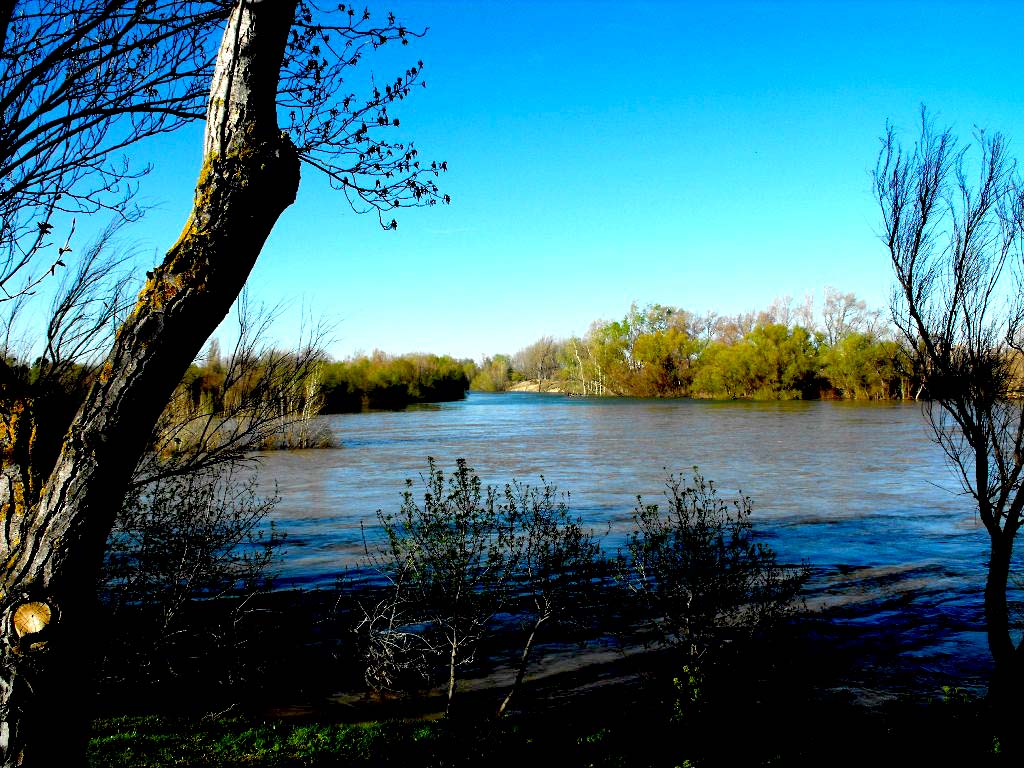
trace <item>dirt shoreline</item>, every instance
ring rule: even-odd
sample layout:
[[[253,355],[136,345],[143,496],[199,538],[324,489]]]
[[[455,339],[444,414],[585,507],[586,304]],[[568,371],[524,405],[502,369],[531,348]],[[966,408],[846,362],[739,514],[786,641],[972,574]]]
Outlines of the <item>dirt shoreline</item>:
[[[540,392],[556,394],[565,394],[565,390],[562,387],[561,383],[553,380],[546,380],[542,381],[534,380],[524,380],[511,386],[508,391],[513,392]]]

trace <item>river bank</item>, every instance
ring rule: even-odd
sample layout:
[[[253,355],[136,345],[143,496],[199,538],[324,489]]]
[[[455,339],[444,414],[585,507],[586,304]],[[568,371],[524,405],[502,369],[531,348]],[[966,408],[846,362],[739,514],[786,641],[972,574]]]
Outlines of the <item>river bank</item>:
[[[112,698],[106,715],[93,723],[92,766],[266,767],[348,765],[514,765],[613,766],[740,765],[793,766],[889,764],[886,755],[939,764],[996,765],[977,677],[935,677],[935,659],[905,646],[899,628],[869,630],[863,620],[873,613],[861,604],[807,614],[753,648],[706,692],[707,708],[680,720],[673,715],[672,663],[662,653],[619,636],[582,644],[568,636],[550,639],[510,715],[498,720],[493,715],[513,676],[509,663],[496,661],[501,647],[511,651],[519,640],[514,628],[500,637],[467,676],[451,718],[443,719],[444,695],[438,688],[403,697],[370,695],[359,684],[360,672],[349,626],[353,617],[336,594],[277,594],[257,608],[277,633],[261,635],[270,653],[247,688],[222,692],[186,685],[179,699],[162,694],[147,700],[121,695]],[[126,712],[125,700],[137,705]]]

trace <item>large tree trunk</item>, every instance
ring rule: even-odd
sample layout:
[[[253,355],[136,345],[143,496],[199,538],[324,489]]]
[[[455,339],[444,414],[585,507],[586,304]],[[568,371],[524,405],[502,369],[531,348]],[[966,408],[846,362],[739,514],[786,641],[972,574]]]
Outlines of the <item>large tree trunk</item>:
[[[0,526],[0,766],[64,766],[83,763],[91,642],[104,634],[96,615],[94,589],[105,543],[133,469],[172,390],[239,293],[275,221],[296,196],[300,167],[294,147],[276,124],[276,97],[280,70],[296,0],[239,0],[228,22],[212,82],[202,170],[196,188],[194,208],[180,238],[148,280],[63,443],[59,457],[38,495],[25,485],[31,474],[12,464],[2,445],[19,437],[16,424],[0,430]]]

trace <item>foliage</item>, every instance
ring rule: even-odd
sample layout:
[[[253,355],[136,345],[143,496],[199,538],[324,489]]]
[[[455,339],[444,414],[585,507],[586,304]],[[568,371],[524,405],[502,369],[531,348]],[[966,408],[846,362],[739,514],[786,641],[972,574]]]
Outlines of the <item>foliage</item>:
[[[253,639],[248,621],[254,597],[270,589],[275,552],[282,539],[271,527],[268,533],[261,528],[278,499],[257,496],[255,474],[241,475],[230,465],[164,477],[138,487],[126,500],[110,536],[99,588],[100,598],[108,613],[103,669],[107,684],[183,685],[226,686],[255,671],[245,667],[243,648]]]
[[[831,347],[824,348],[821,354],[823,375],[844,399],[865,400],[891,399],[910,396],[902,388],[907,379],[901,374],[910,368],[905,347],[894,341],[880,341],[865,333],[851,332],[842,337]]]
[[[325,413],[355,412],[368,408],[393,409],[403,407],[410,403],[447,401],[462,399],[470,385],[466,362],[446,356],[415,354],[392,356],[378,351],[369,356],[361,356],[343,361],[326,363],[322,370],[323,409]]]
[[[509,600],[519,556],[512,509],[500,504],[496,489],[484,486],[463,458],[458,460],[455,472],[449,477],[428,457],[428,474],[423,478],[424,490],[422,504],[417,502],[409,479],[399,514],[378,511],[378,518],[387,538],[387,546],[378,556],[378,567],[395,584],[394,603],[407,612],[405,624],[424,625],[419,635],[427,650],[426,660],[439,660],[445,671],[448,691],[446,711],[450,711],[457,686],[459,668],[472,661],[493,617]]]
[[[630,766],[641,768],[761,766],[880,765],[910,755],[920,764],[988,766],[1009,765],[993,743],[983,701],[965,702],[962,706],[904,701],[867,707],[833,696],[736,703],[702,734],[683,731],[619,690],[616,696],[584,696],[539,717],[507,719],[499,722],[419,719],[379,721],[364,717],[360,723],[333,722],[325,716],[298,719],[243,716],[208,718],[173,718],[155,715],[111,717],[94,721],[89,752],[91,766],[106,768],[168,768],[186,765],[195,768],[309,768],[348,766],[558,765],[567,768]]]
[[[493,357],[485,357],[482,362],[476,369],[470,380],[469,388],[476,391],[491,392],[502,392],[507,390],[513,381],[512,360],[506,355],[498,354]]]
[[[375,689],[393,690],[413,675],[432,682],[436,669],[443,669],[450,712],[461,666],[471,663],[482,642],[500,628],[494,617],[501,612],[517,617],[527,632],[517,663],[515,682],[498,710],[502,713],[522,683],[541,628],[567,618],[593,598],[601,559],[596,537],[571,515],[566,501],[549,482],[537,487],[511,482],[501,491],[485,485],[462,458],[455,471],[449,478],[429,459],[422,504],[415,500],[409,480],[398,515],[378,511],[378,517],[388,544],[371,558],[373,567],[388,579],[391,588],[377,603],[364,602],[359,631],[364,639],[368,683]]]
[[[753,539],[750,499],[742,495],[730,501],[720,498],[713,483],[704,479],[695,468],[692,484],[685,484],[681,477],[671,474],[666,482],[666,508],[638,500],[633,514],[635,528],[627,537],[625,553],[619,556],[617,568],[619,582],[641,602],[657,642],[674,652],[681,675],[676,679],[680,692],[678,704],[685,709],[699,703],[700,689],[728,643],[766,630],[792,612],[794,600],[809,572],[780,565],[772,548]]]
[[[776,301],[768,310],[729,317],[714,314],[698,315],[679,308],[657,304],[641,308],[634,303],[620,321],[596,321],[583,337],[572,337],[560,342],[544,337],[512,357],[513,370],[528,379],[560,378],[561,387],[570,394],[646,397],[691,397],[765,399],[804,399],[822,397],[854,399],[880,399],[911,396],[911,373],[899,362],[907,357],[902,345],[886,337],[879,316],[853,295],[826,288],[821,321],[816,317],[810,296],[804,306],[794,311],[788,298]],[[505,388],[494,383],[505,380],[491,368],[506,357],[487,358],[473,388],[491,392]]]

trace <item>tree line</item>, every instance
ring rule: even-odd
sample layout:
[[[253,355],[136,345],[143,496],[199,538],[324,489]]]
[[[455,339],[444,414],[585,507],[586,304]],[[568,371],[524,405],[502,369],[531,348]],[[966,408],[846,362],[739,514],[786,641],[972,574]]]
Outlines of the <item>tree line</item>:
[[[812,295],[796,308],[790,298],[778,299],[766,310],[725,317],[713,312],[698,314],[673,306],[651,304],[641,308],[635,302],[621,320],[593,322],[586,334],[561,340],[544,337],[514,354],[484,358],[470,384],[480,391],[504,391],[520,380],[538,380],[540,389],[555,388],[575,395],[596,396],[735,398],[775,400],[824,398],[866,400],[905,399],[920,395],[919,381],[911,372],[905,347],[896,339],[878,311],[873,311],[853,294],[825,288],[822,312],[816,314]]]
[[[400,408],[411,403],[448,401],[462,399],[469,386],[475,367],[471,361],[457,360],[447,355],[421,354],[390,355],[375,350],[371,355],[361,355],[341,361],[325,362],[322,367],[320,384],[323,394],[323,413],[353,412],[368,408]]]

